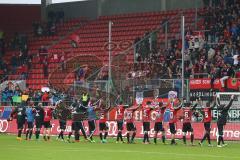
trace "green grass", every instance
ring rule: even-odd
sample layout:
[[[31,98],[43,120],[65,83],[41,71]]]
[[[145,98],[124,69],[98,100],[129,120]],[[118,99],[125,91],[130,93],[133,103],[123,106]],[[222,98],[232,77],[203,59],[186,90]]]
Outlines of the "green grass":
[[[79,160],[77,159],[86,160],[152,160],[156,160],[160,159],[167,160],[229,160],[235,160],[239,159],[240,143],[233,142],[229,142],[227,147],[222,148],[212,147],[211,148],[206,145],[202,147],[196,146],[192,147],[190,146],[184,146],[180,140],[178,146],[164,145],[160,143],[157,145],[152,144],[148,145],[141,144],[141,140],[137,140],[137,144],[115,144],[113,139],[109,139],[109,142],[106,144],[102,144],[98,141],[95,143],[82,142],[78,143],[68,143],[56,141],[54,136],[51,142],[38,141],[38,142],[34,140],[30,141],[17,141],[15,136],[7,135],[0,134],[0,159],[3,160]],[[97,136],[94,140],[98,140]]]

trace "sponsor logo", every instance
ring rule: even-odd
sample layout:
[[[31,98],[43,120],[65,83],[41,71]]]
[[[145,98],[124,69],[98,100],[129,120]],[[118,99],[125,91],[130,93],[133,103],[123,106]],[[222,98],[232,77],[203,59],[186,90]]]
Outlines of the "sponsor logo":
[[[0,118],[0,133],[3,133],[7,131],[8,127],[8,121],[6,120],[1,120]]]

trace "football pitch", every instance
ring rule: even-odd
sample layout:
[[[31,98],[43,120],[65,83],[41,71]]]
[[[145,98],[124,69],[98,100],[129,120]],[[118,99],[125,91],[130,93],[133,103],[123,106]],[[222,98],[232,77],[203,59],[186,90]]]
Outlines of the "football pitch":
[[[40,141],[33,140],[31,141],[21,140],[23,141],[17,141],[15,136],[10,135],[0,134],[0,154],[1,160],[75,160],[79,159],[86,160],[156,160],[160,159],[167,160],[231,160],[239,160],[240,158],[239,154],[240,150],[240,143],[236,142],[227,142],[228,146],[221,148],[217,148],[214,142],[215,147],[209,147],[205,144],[203,147],[197,146],[186,146],[182,144],[182,141],[178,141],[178,145],[174,146],[168,145],[164,145],[160,142],[156,145],[152,144],[148,145],[141,143],[141,140],[136,140],[136,144],[116,144],[113,138],[108,138],[108,143],[104,144],[100,144],[98,137],[95,137],[96,143],[91,143],[83,141],[76,143],[68,143],[55,140],[56,139],[54,136],[50,142]]]

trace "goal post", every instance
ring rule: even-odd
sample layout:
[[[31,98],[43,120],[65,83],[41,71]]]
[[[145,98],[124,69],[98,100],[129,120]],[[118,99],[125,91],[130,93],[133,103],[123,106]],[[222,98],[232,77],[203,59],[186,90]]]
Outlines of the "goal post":
[[[234,98],[233,103],[231,108],[239,109],[240,107],[240,92],[218,92],[217,91],[216,96],[219,100],[221,105],[225,105],[229,103],[230,100],[232,95],[234,95]]]

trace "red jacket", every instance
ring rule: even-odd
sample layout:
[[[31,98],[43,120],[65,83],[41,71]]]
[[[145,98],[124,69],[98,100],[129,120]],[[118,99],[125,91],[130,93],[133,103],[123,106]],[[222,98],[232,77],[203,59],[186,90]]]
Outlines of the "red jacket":
[[[48,102],[49,100],[49,98],[48,93],[44,93],[42,96],[42,101],[44,102]]]

